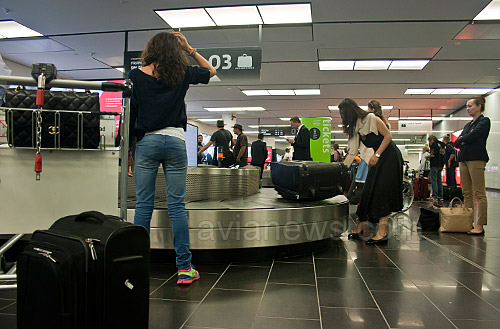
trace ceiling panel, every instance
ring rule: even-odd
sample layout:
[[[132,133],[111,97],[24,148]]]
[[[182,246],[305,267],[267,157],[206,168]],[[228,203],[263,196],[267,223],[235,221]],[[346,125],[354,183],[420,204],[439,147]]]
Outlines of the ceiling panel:
[[[31,67],[31,64],[36,62],[49,63],[54,63],[58,70],[90,69],[108,68],[108,66],[94,59],[88,54],[81,54],[71,51],[66,52],[38,53],[29,53],[9,55],[5,55],[5,58],[24,65]]]
[[[103,34],[79,35],[53,37],[51,38],[70,47],[80,54],[87,54],[94,53],[93,57],[106,57],[115,56],[118,54],[123,54],[125,41],[125,33],[107,33]]]
[[[107,68],[107,69],[83,70],[65,71],[61,72],[68,76],[72,79],[81,80],[106,80],[119,79],[123,79],[123,73],[115,69],[111,69]]]
[[[471,39],[483,39],[496,40],[500,39],[500,24],[496,23],[477,23],[473,24],[468,24],[465,28],[454,38],[458,40]]]
[[[343,47],[347,48],[384,47],[388,47],[392,48],[401,47],[406,48],[439,47],[442,43],[452,39],[467,23],[455,22],[426,22],[418,23],[373,23],[343,24],[314,24],[314,33],[315,41],[325,46],[317,45],[322,48],[326,48],[330,47],[334,48]]]
[[[456,40],[445,47],[436,55],[435,60],[464,59],[470,60],[473,59],[496,59],[500,58],[500,42],[493,40],[462,40],[458,41]]]
[[[38,38],[10,39],[0,39],[0,53],[5,55],[10,54],[37,53],[49,52],[53,52],[72,51],[72,49],[63,44],[53,40],[49,38],[42,37]]]
[[[287,42],[291,41],[298,42],[302,42],[313,41],[313,30],[312,25],[304,25],[294,26],[292,25],[284,27],[282,26],[264,25],[262,31],[262,42]]]
[[[405,1],[379,0],[375,1],[371,0],[338,0],[334,1],[328,0],[322,0],[320,1],[312,1],[313,17],[313,22],[352,21],[380,21],[403,20],[422,20],[461,19],[470,20],[476,16],[491,0],[460,1],[459,6],[456,0],[441,0],[437,1],[433,0]]]

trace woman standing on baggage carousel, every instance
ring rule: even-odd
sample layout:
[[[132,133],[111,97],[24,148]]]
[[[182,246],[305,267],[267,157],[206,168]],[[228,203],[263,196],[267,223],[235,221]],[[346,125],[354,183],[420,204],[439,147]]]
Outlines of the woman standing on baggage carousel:
[[[403,161],[401,153],[392,140],[390,131],[384,122],[378,117],[361,109],[354,100],[346,98],[339,105],[340,114],[342,118],[344,132],[348,135],[349,154],[344,162],[347,166],[351,164],[359,148],[362,159],[367,149],[372,148],[375,152],[369,159],[363,158],[370,166],[357,212],[360,222],[354,231],[350,234],[350,238],[359,238],[362,232],[363,222],[370,221],[379,224],[378,230],[375,236],[368,240],[365,244],[376,244],[387,243],[388,239],[387,232],[387,225],[390,213],[403,209],[402,183],[403,179]]]
[[[490,119],[482,115],[485,109],[485,99],[482,97],[473,97],[467,101],[466,106],[467,113],[474,119],[471,122],[467,123],[455,143],[455,146],[460,149],[458,156],[461,181],[463,192],[465,207],[472,208],[477,204],[477,217],[474,222],[474,229],[468,232],[469,235],[484,235],[484,230],[483,225],[487,225],[487,201],[485,183],[485,166],[489,159],[488,153],[486,149],[486,143],[489,135],[491,124]]]
[[[199,279],[199,274],[191,264],[191,254],[189,247],[188,219],[184,199],[186,193],[187,161],[184,132],[186,128],[187,118],[184,99],[190,84],[207,83],[217,72],[205,58],[198,54],[196,49],[191,47],[184,36],[179,32],[163,32],[157,34],[149,40],[142,54],[143,68],[130,70],[129,77],[133,83],[133,95],[131,101],[131,141],[135,136],[137,140],[135,155],[135,179],[137,200],[134,223],[146,227],[149,231],[155,196],[155,182],[159,165],[163,168],[166,184],[168,211],[172,224],[174,246],[176,253],[176,264],[178,268],[178,284],[189,284]],[[184,51],[196,61],[199,67],[188,66],[188,61]]]

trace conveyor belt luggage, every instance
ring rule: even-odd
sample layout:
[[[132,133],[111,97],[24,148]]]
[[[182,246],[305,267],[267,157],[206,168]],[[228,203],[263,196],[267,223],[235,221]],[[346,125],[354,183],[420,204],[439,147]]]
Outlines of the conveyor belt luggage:
[[[347,179],[348,174],[347,167],[342,163],[328,163],[309,161],[288,161],[284,162],[275,162],[271,163],[271,177],[276,190],[283,198],[294,200],[321,200],[333,197],[340,194],[343,194],[346,189]]]
[[[90,329],[148,329],[149,291],[149,234],[144,227],[121,221],[119,217],[107,216],[94,211],[60,218],[47,230],[37,230],[17,261],[17,278],[18,283],[17,302],[18,329],[48,328],[53,329],[67,328]]]

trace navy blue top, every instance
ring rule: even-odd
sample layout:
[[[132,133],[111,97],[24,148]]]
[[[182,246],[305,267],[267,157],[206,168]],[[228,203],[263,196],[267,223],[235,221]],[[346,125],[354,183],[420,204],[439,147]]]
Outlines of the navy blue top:
[[[161,84],[157,79],[143,72],[139,69],[134,69],[129,72],[128,77],[133,83],[133,94],[131,99],[130,122],[130,136],[136,136],[138,141],[142,139],[145,133],[169,127],[182,127],[186,131],[187,118],[184,98],[189,87],[189,84],[208,83],[210,79],[210,71],[206,68],[191,66],[187,66],[185,72],[185,76],[182,82],[174,89]]]
[[[491,124],[489,118],[480,115],[475,121],[466,124],[461,134],[455,142],[455,146],[460,149],[458,156],[459,162],[468,161],[488,161],[489,157],[486,148],[486,144],[490,129]]]

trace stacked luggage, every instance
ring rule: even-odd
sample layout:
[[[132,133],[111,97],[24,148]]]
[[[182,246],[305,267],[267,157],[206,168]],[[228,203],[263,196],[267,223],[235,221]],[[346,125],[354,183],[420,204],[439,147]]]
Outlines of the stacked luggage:
[[[18,329],[46,328],[57,329],[67,328],[90,329],[132,328],[137,329],[147,329],[149,310],[149,234],[144,227],[121,221],[118,217],[106,216],[98,212],[85,212],[79,215],[63,217],[54,223],[49,230],[35,231],[30,241],[19,258],[17,264],[17,278],[18,284],[17,301]]]
[[[327,199],[343,193],[346,189],[348,173],[347,168],[344,163],[328,163],[309,161],[297,161],[278,162],[271,163],[271,177],[276,190],[283,198],[293,200],[305,200],[310,201]]]
[[[429,180],[426,176],[421,178],[415,178],[414,181],[414,199],[417,200],[422,200],[427,198],[428,196],[428,188]]]

